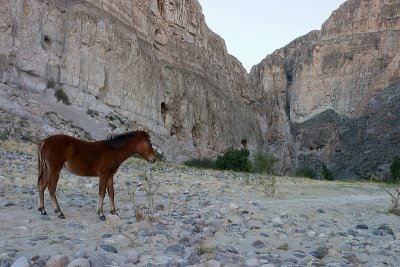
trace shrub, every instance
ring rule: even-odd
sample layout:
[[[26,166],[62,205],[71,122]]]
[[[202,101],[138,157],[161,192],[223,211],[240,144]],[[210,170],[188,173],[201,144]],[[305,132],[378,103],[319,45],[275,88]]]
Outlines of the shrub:
[[[266,173],[270,174],[272,172],[272,168],[274,164],[277,160],[273,155],[259,152],[255,154],[252,163],[252,172],[259,173]]]
[[[215,169],[216,167],[216,162],[212,160],[208,159],[192,159],[184,162],[184,166],[185,165],[189,167],[201,168],[208,169]]]
[[[323,163],[321,173],[322,178],[326,180],[333,181],[334,179],[332,173],[328,168],[325,163],[324,165]]]
[[[236,149],[232,149],[227,151],[222,155],[218,156],[216,162],[216,168],[222,170],[231,170],[245,172],[249,172],[251,168],[251,165],[249,159],[250,152],[246,149],[242,149],[240,150]]]
[[[300,177],[307,177],[312,179],[316,177],[316,175],[314,171],[311,167],[303,167],[299,169],[295,172],[295,176]]]
[[[64,104],[69,105],[70,105],[70,102],[67,94],[61,89],[57,89],[54,94],[55,98],[56,96],[57,101],[62,101]]]
[[[400,155],[396,155],[398,156],[395,156],[390,166],[391,175],[390,176],[390,182],[396,183],[400,178]]]

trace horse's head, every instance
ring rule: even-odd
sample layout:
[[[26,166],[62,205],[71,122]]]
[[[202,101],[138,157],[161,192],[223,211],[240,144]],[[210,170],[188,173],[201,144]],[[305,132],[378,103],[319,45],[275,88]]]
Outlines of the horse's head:
[[[137,132],[138,140],[136,150],[139,155],[149,162],[154,163],[156,160],[156,155],[151,143],[149,134],[147,132],[143,131],[139,131]]]

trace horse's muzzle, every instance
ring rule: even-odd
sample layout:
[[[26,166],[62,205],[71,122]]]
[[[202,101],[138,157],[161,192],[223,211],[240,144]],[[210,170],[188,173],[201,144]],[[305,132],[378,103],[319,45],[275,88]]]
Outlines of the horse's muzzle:
[[[156,162],[156,158],[155,157],[151,157],[147,160],[151,163],[155,163]]]

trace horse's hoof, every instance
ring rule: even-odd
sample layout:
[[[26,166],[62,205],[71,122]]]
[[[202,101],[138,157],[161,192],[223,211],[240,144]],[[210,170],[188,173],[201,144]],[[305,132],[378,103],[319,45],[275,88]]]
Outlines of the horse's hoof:
[[[64,214],[60,214],[59,216],[58,214],[58,218],[62,219],[66,219],[65,218]]]
[[[106,219],[107,218],[103,215],[99,217],[101,221],[105,221]]]
[[[47,213],[44,208],[45,207],[41,207],[37,209],[39,210],[37,211],[40,211],[41,215],[47,215]]]

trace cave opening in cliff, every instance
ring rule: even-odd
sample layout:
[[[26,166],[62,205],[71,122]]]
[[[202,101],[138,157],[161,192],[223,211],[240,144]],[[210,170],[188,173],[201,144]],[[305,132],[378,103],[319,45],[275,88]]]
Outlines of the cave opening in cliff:
[[[45,45],[50,46],[51,45],[51,41],[49,37],[47,35],[43,37],[43,41]]]
[[[247,140],[245,139],[244,138],[241,142],[241,144],[242,148],[247,149]]]
[[[161,112],[164,124],[166,122],[166,118],[168,111],[167,105],[164,103],[166,102],[162,102],[161,105]]]

